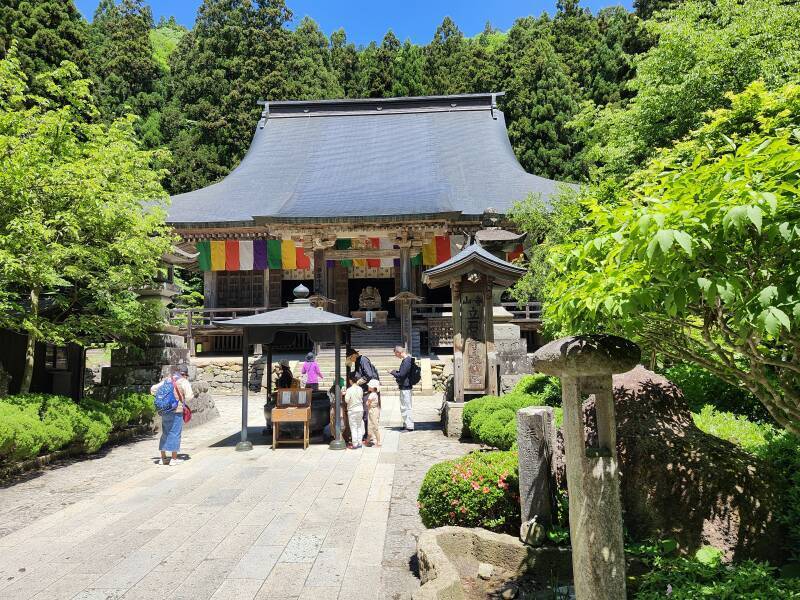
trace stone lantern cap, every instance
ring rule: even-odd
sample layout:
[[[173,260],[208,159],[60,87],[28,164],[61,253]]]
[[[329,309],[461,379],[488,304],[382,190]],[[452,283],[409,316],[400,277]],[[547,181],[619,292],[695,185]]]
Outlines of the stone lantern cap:
[[[640,362],[641,352],[639,346],[627,339],[612,335],[582,335],[562,338],[551,342],[538,349],[533,356],[533,366],[536,371],[555,376],[569,375],[580,376],[592,376],[613,373],[623,373],[632,369]]]

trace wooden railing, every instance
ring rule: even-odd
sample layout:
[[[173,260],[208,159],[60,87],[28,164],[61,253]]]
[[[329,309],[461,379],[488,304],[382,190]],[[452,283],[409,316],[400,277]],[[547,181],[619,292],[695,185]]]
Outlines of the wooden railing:
[[[537,322],[541,320],[542,306],[540,302],[531,302],[519,304],[515,302],[504,302],[500,304],[514,315],[513,322]],[[452,312],[452,303],[446,303],[430,304],[420,303],[413,305],[412,314],[413,318],[441,318],[444,313]]]

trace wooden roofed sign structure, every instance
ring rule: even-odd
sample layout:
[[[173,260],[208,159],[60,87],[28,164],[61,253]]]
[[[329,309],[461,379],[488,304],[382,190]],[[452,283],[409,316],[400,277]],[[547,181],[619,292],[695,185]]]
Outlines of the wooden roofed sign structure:
[[[423,282],[431,288],[437,288],[449,285],[451,289],[454,338],[454,401],[463,402],[469,395],[498,395],[497,359],[494,344],[494,329],[492,292],[495,286],[510,287],[525,273],[525,269],[496,257],[478,244],[473,243],[446,262],[423,273]]]

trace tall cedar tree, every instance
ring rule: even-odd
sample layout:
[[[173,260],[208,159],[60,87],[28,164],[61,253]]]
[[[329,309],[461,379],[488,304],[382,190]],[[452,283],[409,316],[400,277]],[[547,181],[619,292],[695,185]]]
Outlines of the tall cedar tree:
[[[396,97],[409,96],[419,96],[425,93],[424,71],[425,59],[423,48],[406,40],[396,56],[393,84],[391,95]]]
[[[158,125],[165,92],[162,81],[164,73],[158,65],[150,35],[153,25],[151,9],[141,0],[122,0],[119,4],[112,0],[103,0],[99,5],[92,22],[90,51],[92,56],[96,86],[97,104],[104,118],[109,121],[128,113],[140,116],[140,133],[146,132],[146,144],[152,147],[162,143]]]
[[[551,45],[546,39],[539,39],[528,46],[522,55],[513,65],[510,78],[507,82],[507,95],[504,101],[504,110],[509,119],[509,137],[515,149],[520,162],[527,171],[549,178],[575,180],[582,176],[582,169],[573,159],[577,152],[577,140],[567,124],[577,112],[579,92]]]
[[[359,96],[359,83],[358,79],[359,67],[359,54],[354,44],[347,41],[347,37],[344,29],[340,28],[331,34],[330,42],[331,64],[340,85],[343,91],[344,97],[353,98]]]
[[[287,68],[294,76],[290,79],[287,93],[289,97],[297,99],[321,99],[340,98],[343,94],[343,90],[337,79],[336,72],[333,68],[331,58],[328,40],[315,21],[305,16],[291,36],[292,47]]]
[[[89,58],[87,50],[87,24],[71,0],[3,0],[0,4],[0,58],[4,58],[9,50],[13,41],[17,43],[16,56],[25,75],[29,78],[32,93],[43,94],[45,90],[31,77],[58,67],[65,59],[75,63],[83,73],[89,72]]]
[[[634,0],[633,5],[636,15],[643,20],[650,19],[656,12],[674,8],[681,4],[683,0]]]
[[[261,110],[257,103],[259,99],[286,99],[292,97],[292,80],[300,75],[288,71],[287,64],[293,45],[291,34],[285,26],[291,20],[292,14],[283,0],[204,0],[198,11],[194,30],[184,37],[172,56],[173,92],[169,117],[179,119],[170,144],[175,158],[170,186],[172,192],[186,191],[203,187],[224,176],[242,157],[248,146]]]
[[[445,17],[426,49],[425,80],[427,93],[434,95],[455,94],[464,93],[467,89],[466,65],[467,61],[467,45],[463,34],[450,17]]]

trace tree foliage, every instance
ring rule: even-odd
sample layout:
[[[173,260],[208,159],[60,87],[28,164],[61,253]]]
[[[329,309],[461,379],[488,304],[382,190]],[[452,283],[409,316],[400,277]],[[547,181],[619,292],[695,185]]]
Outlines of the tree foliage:
[[[161,256],[171,245],[161,206],[165,194],[160,183],[163,152],[140,150],[133,127],[133,117],[120,118],[107,125],[91,121],[97,113],[89,93],[90,85],[71,63],[37,77],[38,87],[47,91],[50,101],[30,94],[19,61],[13,52],[0,63],[0,327],[27,334],[29,363],[23,382],[23,392],[30,383],[34,342],[41,340],[62,344],[67,342],[88,343],[107,339],[136,338],[152,323],[152,313],[138,301],[135,290],[149,282],[158,269]]]
[[[591,194],[586,200],[585,229],[549,254],[550,284],[547,295],[559,300],[547,305],[546,318],[559,328],[573,331],[611,330],[638,339],[670,357],[699,364],[734,385],[742,385],[763,403],[775,420],[794,433],[800,433],[800,203],[800,86],[791,83],[770,92],[764,82],[753,83],[741,94],[727,96],[731,107],[711,113],[708,123],[668,150],[662,151],[608,202]]]
[[[641,165],[659,148],[667,146],[701,125],[707,111],[727,105],[726,92],[741,92],[752,80],[763,79],[769,87],[779,86],[800,70],[800,38],[796,33],[800,27],[800,12],[796,3],[774,0],[687,0],[664,19],[649,21],[649,27],[658,42],[636,62],[636,77],[629,83],[636,95],[626,107],[612,106],[592,116],[589,129],[594,139],[590,158],[601,166],[601,173],[614,176],[625,176]]]

